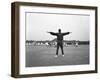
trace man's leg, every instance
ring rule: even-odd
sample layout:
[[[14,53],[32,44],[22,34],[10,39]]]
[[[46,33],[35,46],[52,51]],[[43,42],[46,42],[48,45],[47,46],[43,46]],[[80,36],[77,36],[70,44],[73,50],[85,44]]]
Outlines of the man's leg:
[[[58,56],[59,44],[57,44],[56,55]]]
[[[63,45],[60,45],[62,53],[63,57],[64,56]]]

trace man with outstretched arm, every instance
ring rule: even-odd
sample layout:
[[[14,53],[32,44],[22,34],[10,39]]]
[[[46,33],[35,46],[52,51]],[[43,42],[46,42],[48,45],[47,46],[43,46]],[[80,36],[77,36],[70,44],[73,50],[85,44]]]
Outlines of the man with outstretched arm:
[[[57,45],[56,56],[54,57],[58,57],[58,52],[60,46],[62,53],[63,58],[64,57],[63,44],[63,36],[70,34],[72,32],[69,32],[61,33],[61,29],[58,29],[58,33],[51,32],[47,32],[50,33],[52,35],[57,36]]]

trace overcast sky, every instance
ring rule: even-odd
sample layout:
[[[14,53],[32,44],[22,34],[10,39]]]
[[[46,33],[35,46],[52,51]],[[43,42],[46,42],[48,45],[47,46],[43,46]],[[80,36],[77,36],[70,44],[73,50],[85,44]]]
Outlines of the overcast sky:
[[[61,14],[52,14],[36,13],[26,13],[26,40],[51,40],[57,37],[55,36],[53,36],[48,33],[47,32],[47,31],[54,32],[58,32],[59,27],[62,31],[63,32],[73,32],[70,34],[65,36],[64,39],[67,40],[80,40],[84,41],[89,40],[89,34],[90,20],[90,16],[88,15],[75,15],[65,14],[67,15]]]

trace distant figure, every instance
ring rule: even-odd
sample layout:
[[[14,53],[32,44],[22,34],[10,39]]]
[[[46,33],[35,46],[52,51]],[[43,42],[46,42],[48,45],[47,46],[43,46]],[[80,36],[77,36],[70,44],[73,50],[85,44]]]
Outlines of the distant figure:
[[[48,43],[48,47],[51,47],[52,45],[49,41]]]
[[[56,56],[54,57],[58,57],[58,52],[60,46],[62,53],[63,58],[64,57],[63,46],[63,36],[70,34],[72,32],[69,32],[61,33],[61,29],[58,29],[58,33],[51,32],[47,32],[50,33],[52,35],[57,36],[57,45]]]

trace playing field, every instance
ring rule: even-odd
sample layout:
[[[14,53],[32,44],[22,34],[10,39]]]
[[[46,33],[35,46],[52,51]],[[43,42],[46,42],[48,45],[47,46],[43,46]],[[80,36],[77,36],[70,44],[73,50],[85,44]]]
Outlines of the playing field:
[[[39,66],[37,67],[44,66],[51,66],[66,65],[78,65],[85,64],[89,64],[89,45],[80,45],[77,47],[72,46],[66,47],[64,47],[64,52],[65,56],[63,57],[61,54],[61,50],[59,47],[59,56],[57,57],[55,57],[56,53],[56,47],[54,48],[55,47],[40,46],[26,45],[26,67],[34,67]]]

